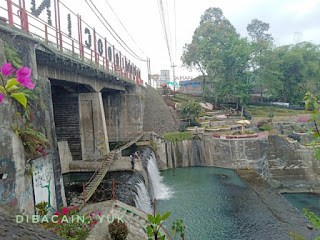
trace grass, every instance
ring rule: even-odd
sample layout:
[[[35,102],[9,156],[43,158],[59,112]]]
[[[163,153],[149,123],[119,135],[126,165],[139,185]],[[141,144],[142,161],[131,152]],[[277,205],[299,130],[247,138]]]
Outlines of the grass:
[[[310,113],[308,111],[300,110],[294,110],[285,108],[281,108],[272,106],[255,106],[250,105],[245,107],[245,109],[254,117],[269,117],[270,114],[274,114],[274,116],[292,116],[300,114],[306,114]]]
[[[192,139],[192,133],[190,132],[173,132],[171,133],[167,133],[163,135],[163,136],[165,140],[165,141],[174,142],[174,143],[185,140],[189,140]]]
[[[177,103],[182,103],[190,101],[188,100],[193,100],[197,102],[204,102],[203,98],[201,97],[189,95],[183,94],[176,94],[175,97],[171,97],[172,100]]]

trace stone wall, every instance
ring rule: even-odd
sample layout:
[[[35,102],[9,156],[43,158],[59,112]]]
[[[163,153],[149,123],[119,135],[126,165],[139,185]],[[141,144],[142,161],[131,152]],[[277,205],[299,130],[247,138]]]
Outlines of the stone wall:
[[[155,149],[157,154],[159,169],[167,169],[177,167],[200,166],[210,166],[227,168],[232,169],[246,169],[249,167],[255,170],[264,178],[270,181],[273,185],[283,191],[320,191],[320,182],[319,178],[320,172],[320,162],[315,159],[315,153],[312,149],[302,146],[297,143],[290,143],[282,137],[273,135],[252,139],[222,139],[206,136],[202,139],[185,140],[176,143],[166,142],[160,137],[153,134],[151,138],[154,143]]]
[[[186,140],[175,143],[165,142],[162,138],[156,137],[152,138],[156,145],[156,151],[159,159],[159,169],[165,169],[175,167],[200,166],[213,166],[234,169],[251,167],[261,174],[262,176],[267,177],[268,173],[267,155],[268,149],[268,137],[263,137],[252,139],[220,139],[209,136],[205,136],[201,139]]]
[[[19,120],[15,120],[14,116],[18,111],[22,117],[25,111],[15,100],[5,97],[4,101],[0,105],[0,157],[2,176],[6,174],[5,178],[0,179],[0,203],[4,203],[23,213],[34,214],[35,210],[35,205],[34,198],[36,199],[32,181],[32,168],[33,158],[25,154],[25,150],[21,140],[13,131],[12,126],[16,126],[21,129],[22,125]],[[56,207],[62,205],[64,199],[60,160],[57,147],[57,143],[53,117],[53,112],[50,81],[46,78],[40,77],[37,71],[37,66],[35,53],[36,43],[25,39],[23,37],[0,31],[0,65],[7,62],[4,51],[4,41],[14,47],[22,61],[22,65],[32,69],[31,79],[36,85],[38,89],[33,90],[34,95],[38,97],[36,100],[29,100],[32,119],[34,129],[43,133],[48,139],[51,147],[45,150],[51,160],[49,165],[54,169],[52,178],[54,198],[52,200]]]
[[[273,181],[275,185],[281,188],[285,189],[289,191],[296,191],[297,188],[301,189],[305,189],[307,191],[320,189],[319,187],[320,185],[319,177],[320,173],[320,162],[315,159],[315,153],[312,149],[302,146],[297,143],[290,143],[283,138],[278,136],[269,136],[268,145],[269,143],[268,154],[268,163],[270,171],[269,179]]]

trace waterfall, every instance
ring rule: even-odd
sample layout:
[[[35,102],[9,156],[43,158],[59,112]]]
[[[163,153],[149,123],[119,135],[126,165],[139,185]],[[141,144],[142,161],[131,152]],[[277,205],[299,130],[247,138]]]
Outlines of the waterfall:
[[[145,212],[149,214],[152,214],[153,211],[151,207],[151,200],[147,189],[143,181],[140,180],[137,184],[136,186],[137,192],[135,200],[136,207]]]
[[[165,185],[162,181],[162,176],[161,178],[160,173],[157,165],[157,161],[154,153],[152,151],[148,160],[147,167],[151,191],[153,195],[154,198],[159,199],[168,199],[171,197],[172,193],[171,189]]]

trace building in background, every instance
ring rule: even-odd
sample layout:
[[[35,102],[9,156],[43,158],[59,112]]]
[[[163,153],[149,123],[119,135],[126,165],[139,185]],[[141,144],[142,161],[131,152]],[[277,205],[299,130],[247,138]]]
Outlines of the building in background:
[[[201,96],[202,94],[203,88],[202,83],[203,85],[203,76],[199,76],[191,80],[185,81],[180,81],[180,92],[184,94],[189,94],[197,96]],[[206,88],[207,86],[208,90],[213,91],[213,84],[211,81],[207,81],[206,84]]]
[[[156,79],[156,86],[157,88],[161,88],[161,83],[165,83],[169,84],[170,80],[170,70],[161,70],[160,73],[162,74],[155,74],[151,76],[153,77],[151,78]]]

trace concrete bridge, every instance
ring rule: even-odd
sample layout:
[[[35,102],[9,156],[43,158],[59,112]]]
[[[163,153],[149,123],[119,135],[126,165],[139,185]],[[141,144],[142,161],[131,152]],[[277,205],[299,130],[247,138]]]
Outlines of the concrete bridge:
[[[28,159],[22,142],[12,130],[11,123],[16,120],[12,117],[16,111],[24,115],[23,111],[13,99],[5,99],[0,106],[0,157],[0,176],[7,174],[6,180],[0,179],[0,202],[13,207],[21,212],[33,213],[36,204],[42,201],[49,201],[53,210],[58,208],[65,201],[62,174],[70,171],[70,166],[75,165],[82,167],[91,162],[106,158],[110,152],[109,143],[114,142],[129,141],[142,134],[145,89],[140,78],[140,70],[113,48],[112,62],[107,54],[105,57],[98,56],[97,50],[91,51],[91,60],[85,53],[89,51],[80,45],[80,55],[73,51],[67,51],[63,48],[61,43],[53,47],[48,39],[47,32],[44,39],[35,38],[30,32],[24,14],[29,14],[20,5],[21,17],[21,22],[16,23],[10,16],[12,9],[8,9],[8,20],[0,21],[0,65],[10,60],[9,49],[17,54],[23,65],[32,68],[32,80],[37,87],[33,94],[38,96],[36,100],[30,100],[30,108],[33,118],[33,128],[42,132],[49,139],[50,148],[46,149],[47,156]],[[109,49],[106,43],[105,50]],[[108,169],[108,163],[104,169]]]

